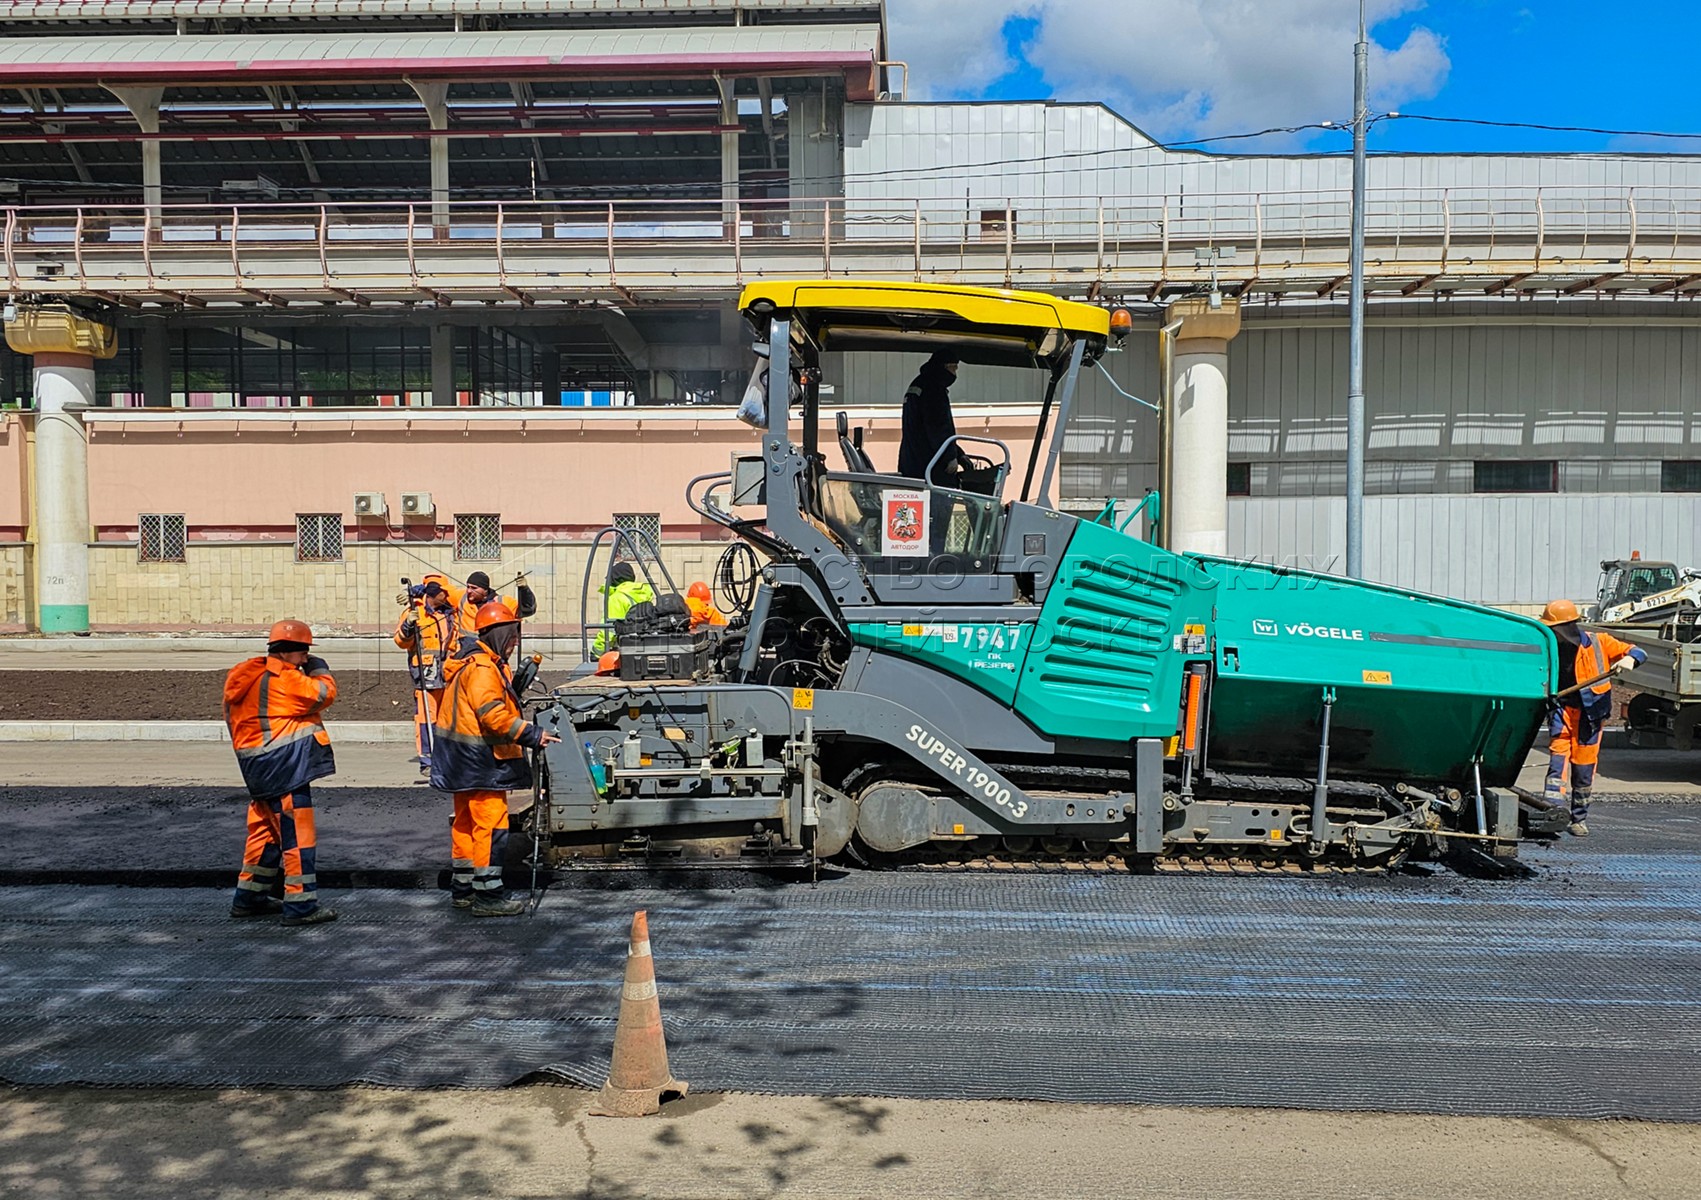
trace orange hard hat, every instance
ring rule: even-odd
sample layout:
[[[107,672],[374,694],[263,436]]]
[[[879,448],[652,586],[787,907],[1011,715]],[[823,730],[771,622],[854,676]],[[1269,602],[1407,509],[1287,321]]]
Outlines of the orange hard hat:
[[[687,594],[690,598],[705,602],[712,602],[712,593],[706,583],[699,581],[691,584]]]
[[[293,619],[285,619],[277,622],[272,626],[268,638],[268,643],[287,642],[312,646],[313,638],[310,627],[304,622]]]
[[[615,675],[619,673],[621,662],[621,652],[617,650],[611,650],[601,655],[598,661],[596,674],[600,676]]]
[[[1573,623],[1581,620],[1581,614],[1577,605],[1569,599],[1555,599],[1547,605],[1540,618],[1543,623],[1551,627]]]
[[[519,619],[515,612],[504,601],[496,600],[485,604],[478,609],[475,615],[475,630],[481,633],[496,626],[512,623],[517,623]]]

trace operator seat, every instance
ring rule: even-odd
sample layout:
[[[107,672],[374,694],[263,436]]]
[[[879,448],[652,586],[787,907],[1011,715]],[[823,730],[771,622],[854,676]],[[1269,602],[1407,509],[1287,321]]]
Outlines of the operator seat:
[[[862,446],[862,428],[858,427],[853,432],[849,427],[847,414],[842,411],[836,414],[836,428],[839,444],[849,472],[853,474],[874,474],[878,473]]]

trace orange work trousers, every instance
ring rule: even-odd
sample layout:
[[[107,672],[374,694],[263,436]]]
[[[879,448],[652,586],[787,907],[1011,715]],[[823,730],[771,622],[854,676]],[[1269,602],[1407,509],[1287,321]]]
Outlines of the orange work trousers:
[[[247,825],[248,833],[241,871],[232,906],[242,908],[256,906],[267,897],[281,869],[284,877],[284,916],[305,916],[317,909],[316,878],[316,824],[310,789],[304,786],[291,794],[269,800],[252,800],[248,810]]]
[[[445,689],[415,689],[416,707],[414,718],[416,741],[416,754],[422,766],[429,769],[432,741],[431,729],[437,715]]]
[[[502,895],[502,875],[509,830],[509,813],[505,790],[470,790],[455,792],[452,828],[452,895],[457,900],[468,900],[479,896],[500,899]]]

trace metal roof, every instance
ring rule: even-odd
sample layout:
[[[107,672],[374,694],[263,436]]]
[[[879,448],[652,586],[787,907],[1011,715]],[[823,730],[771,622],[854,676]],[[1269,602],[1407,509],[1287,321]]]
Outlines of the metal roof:
[[[373,16],[403,18],[462,15],[484,17],[512,15],[567,16],[608,13],[630,16],[638,9],[647,14],[729,17],[740,14],[824,14],[877,10],[882,0],[0,0],[0,21],[83,21],[333,17]]]
[[[42,37],[0,39],[0,87],[50,87],[70,85],[169,86],[411,79],[449,80],[674,77],[687,75],[778,76],[843,75],[851,99],[873,99],[877,92],[878,26],[765,27],[552,31],[154,36]]]

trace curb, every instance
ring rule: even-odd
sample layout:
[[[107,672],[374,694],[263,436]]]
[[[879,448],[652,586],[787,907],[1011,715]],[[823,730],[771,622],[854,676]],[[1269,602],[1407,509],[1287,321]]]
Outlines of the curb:
[[[0,743],[79,742],[125,742],[130,741],[222,743],[229,741],[226,726],[218,721],[0,721]],[[413,724],[400,722],[328,722],[326,727],[334,742],[377,744],[413,744]]]

